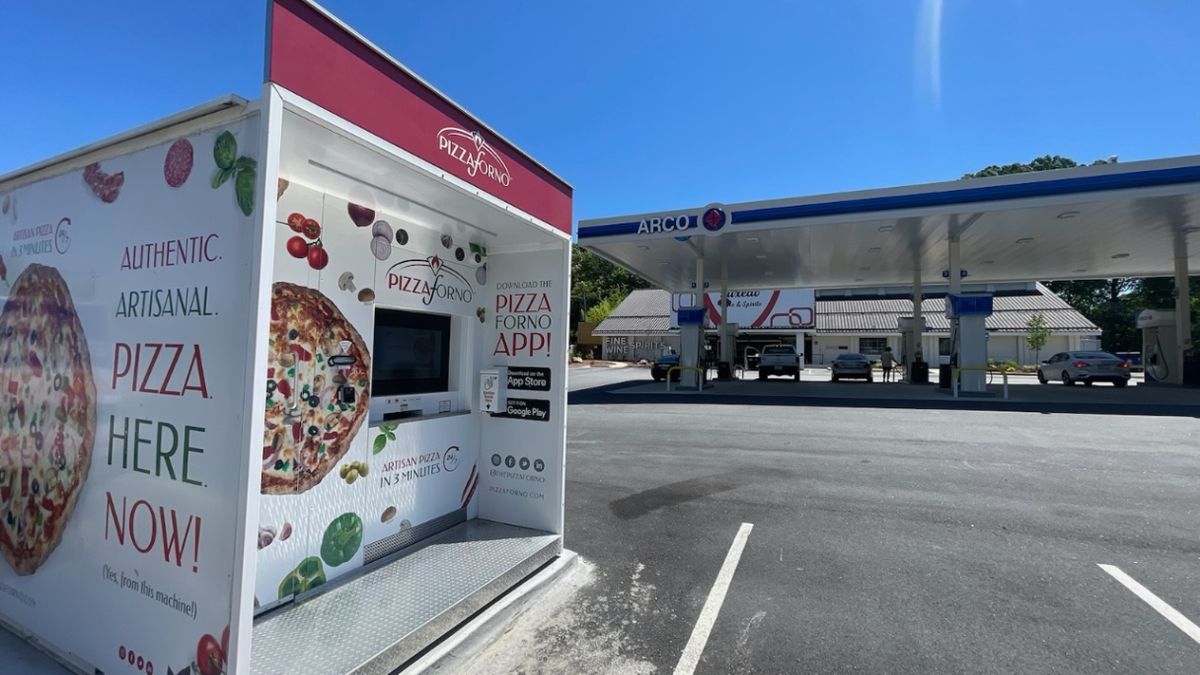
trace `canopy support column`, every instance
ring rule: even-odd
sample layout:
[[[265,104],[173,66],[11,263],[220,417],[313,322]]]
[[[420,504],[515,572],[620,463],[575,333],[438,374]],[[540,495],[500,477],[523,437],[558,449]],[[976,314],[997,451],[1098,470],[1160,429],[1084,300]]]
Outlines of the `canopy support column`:
[[[681,387],[700,389],[702,382],[698,369],[703,367],[704,355],[705,323],[702,319],[698,324],[680,325],[680,364],[683,368],[680,377]],[[698,255],[696,259],[693,307],[704,309],[706,293],[704,286],[704,258]]]
[[[1181,374],[1184,368],[1184,356],[1193,346],[1191,325],[1189,267],[1186,228],[1176,228],[1174,248],[1174,264],[1176,347],[1175,362]]]
[[[968,393],[986,393],[986,374],[982,369],[987,365],[987,336],[985,322],[985,316],[976,314],[959,316],[956,310],[950,318],[953,339],[952,365],[967,369],[960,371],[958,379],[960,391]],[[949,260],[948,279],[950,296],[960,296],[962,274],[959,235],[961,230],[956,222],[951,224],[948,255]],[[947,297],[948,308],[951,300]]]
[[[733,373],[734,351],[734,336],[728,333],[726,327],[728,323],[728,309],[729,301],[728,292],[727,265],[723,260],[721,268],[720,321],[718,332],[720,344],[720,361],[727,365],[729,372]]]
[[[918,264],[913,271],[912,298],[913,308],[912,321],[908,335],[904,336],[906,342],[904,351],[905,357],[905,371],[908,382],[913,384],[914,364],[923,359],[922,348],[922,341],[924,329],[924,323],[922,311],[923,288],[920,268]]]
[[[961,272],[960,243],[956,234],[950,239],[948,252],[949,262],[948,268],[949,280],[949,294],[958,295],[961,293]]]

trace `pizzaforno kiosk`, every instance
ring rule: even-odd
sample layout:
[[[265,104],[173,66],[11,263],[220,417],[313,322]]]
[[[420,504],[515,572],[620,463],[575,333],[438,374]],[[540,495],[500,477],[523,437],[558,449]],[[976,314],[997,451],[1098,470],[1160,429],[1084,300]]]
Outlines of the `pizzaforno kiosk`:
[[[315,4],[302,0],[270,2],[266,76],[260,100],[222,99],[0,178],[0,331],[4,338],[0,383],[0,621],[82,673],[295,673],[389,672],[562,551],[567,311],[572,189],[569,185]]]

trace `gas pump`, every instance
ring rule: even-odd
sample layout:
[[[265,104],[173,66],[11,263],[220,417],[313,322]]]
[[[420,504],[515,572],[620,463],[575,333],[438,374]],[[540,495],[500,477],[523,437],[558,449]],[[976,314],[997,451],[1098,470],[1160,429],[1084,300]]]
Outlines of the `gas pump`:
[[[743,350],[743,370],[747,372],[751,370],[757,369],[757,365],[759,356],[759,351],[756,347],[748,346]],[[751,359],[753,359],[755,364],[754,368],[750,367]]]
[[[921,338],[926,329],[926,322],[923,316],[919,320],[914,317],[898,317],[898,329],[903,338],[900,361],[906,368],[908,383],[928,383],[928,364],[924,362],[921,346]]]
[[[993,299],[991,295],[981,294],[973,295],[948,295],[946,299],[946,314],[951,324],[951,338],[952,344],[950,362],[951,366],[960,368],[960,391],[967,393],[986,393],[987,337],[985,319],[993,313]]]
[[[1177,339],[1175,329],[1175,314],[1168,310],[1144,310],[1138,314],[1136,320],[1138,328],[1142,330],[1142,359],[1145,375],[1145,384],[1182,384],[1182,365],[1178,361]]]
[[[718,368],[718,379],[732,379],[735,360],[734,354],[738,332],[738,323],[723,323],[719,331],[720,356]]]
[[[680,376],[680,387],[699,389],[703,384],[699,368],[703,368],[702,364],[705,356],[705,332],[704,327],[705,307],[681,307],[677,310],[678,322],[680,329],[680,365],[682,369]]]

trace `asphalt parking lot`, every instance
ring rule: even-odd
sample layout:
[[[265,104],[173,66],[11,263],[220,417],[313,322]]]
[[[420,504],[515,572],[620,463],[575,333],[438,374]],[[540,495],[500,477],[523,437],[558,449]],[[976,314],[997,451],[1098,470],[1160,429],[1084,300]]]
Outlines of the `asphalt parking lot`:
[[[698,673],[1200,673],[1200,642],[1186,633],[1186,621],[1200,622],[1200,424],[1197,418],[936,410],[627,402],[617,397],[577,396],[569,411],[566,544],[587,562],[570,593],[524,618],[479,661],[506,672],[673,672],[695,630],[739,528],[753,525],[694,671]],[[1115,566],[1185,618],[1181,629],[1099,565]],[[572,389],[645,376],[642,371],[572,371]]]

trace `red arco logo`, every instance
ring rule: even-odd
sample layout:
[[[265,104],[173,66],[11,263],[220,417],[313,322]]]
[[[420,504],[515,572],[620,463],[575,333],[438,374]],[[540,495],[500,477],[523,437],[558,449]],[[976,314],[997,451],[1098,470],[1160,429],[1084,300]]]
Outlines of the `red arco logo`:
[[[483,138],[478,132],[470,132],[456,127],[445,127],[438,132],[438,149],[465,165],[469,176],[474,177],[483,175],[505,187],[511,184],[511,175],[503,159]]]

